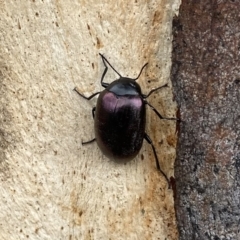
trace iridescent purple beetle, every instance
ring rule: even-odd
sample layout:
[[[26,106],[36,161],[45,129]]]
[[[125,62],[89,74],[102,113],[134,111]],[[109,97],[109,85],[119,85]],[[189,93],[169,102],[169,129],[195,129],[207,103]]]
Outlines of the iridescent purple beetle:
[[[138,77],[134,79],[121,76],[103,55],[100,53],[105,69],[101,78],[101,85],[106,89],[100,92],[97,92],[88,97],[87,97],[82,94],[75,88],[74,89],[82,98],[89,100],[99,94],[96,107],[92,108],[92,113],[94,120],[95,138],[82,144],[92,143],[96,140],[98,145],[101,150],[107,157],[116,161],[125,162],[134,158],[139,152],[142,146],[143,140],[144,139],[151,145],[155,157],[157,169],[161,172],[169,184],[169,181],[165,173],[161,170],[155,148],[149,136],[145,133],[146,113],[146,103],[155,112],[160,119],[177,120],[176,118],[168,118],[162,117],[160,113],[150,104],[146,100],[152,93],[162,88],[167,86],[167,84],[152,90],[146,95],[142,94],[140,86],[136,81],[140,76],[147,63],[142,67]],[[119,75],[119,78],[111,83],[105,83],[103,80],[108,69],[107,64]]]

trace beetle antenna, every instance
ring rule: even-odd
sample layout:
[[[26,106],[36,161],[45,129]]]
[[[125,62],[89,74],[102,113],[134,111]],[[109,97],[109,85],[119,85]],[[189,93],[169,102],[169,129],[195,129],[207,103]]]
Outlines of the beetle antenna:
[[[132,80],[136,81],[140,76],[143,70],[147,65],[149,63],[144,64],[144,65],[141,69],[139,75],[138,74],[137,78],[133,79]]]
[[[100,52],[99,54],[102,58],[102,60],[105,66],[106,66],[105,63],[106,61],[108,65],[121,77],[123,77],[121,75],[110,63]]]

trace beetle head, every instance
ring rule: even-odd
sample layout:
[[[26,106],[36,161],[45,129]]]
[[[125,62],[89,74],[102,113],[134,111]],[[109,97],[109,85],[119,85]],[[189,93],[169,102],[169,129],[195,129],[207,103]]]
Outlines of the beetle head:
[[[112,82],[107,88],[108,91],[112,92],[117,95],[120,96],[128,96],[126,95],[135,96],[142,96],[141,89],[139,84],[135,82],[135,79],[128,78],[124,77],[120,77],[119,79]]]

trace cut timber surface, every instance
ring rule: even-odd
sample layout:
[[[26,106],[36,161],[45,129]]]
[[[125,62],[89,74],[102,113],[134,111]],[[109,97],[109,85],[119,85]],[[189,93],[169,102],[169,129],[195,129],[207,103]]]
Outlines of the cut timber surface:
[[[87,96],[101,90],[100,78],[104,69],[99,53],[103,54],[123,76],[136,77],[143,65],[148,62],[139,80],[143,93],[148,93],[151,89],[168,83],[168,87],[160,90],[149,97],[149,101],[164,116],[175,117],[176,105],[173,100],[170,77],[172,42],[172,20],[178,9],[179,0],[149,1],[92,1],[74,0],[44,1],[39,0],[25,1],[0,0],[0,87],[1,91],[0,116],[0,239],[8,240],[25,239],[57,240],[76,239],[116,240],[123,239],[162,239],[174,240],[178,238],[175,219],[172,190],[168,189],[165,179],[157,170],[151,147],[145,142],[139,155],[132,161],[126,164],[117,164],[104,157],[95,143],[84,147],[80,142],[91,140],[94,136],[91,108],[96,105],[96,97],[89,102],[81,98],[73,91],[74,87]],[[168,177],[173,176],[176,143],[175,122],[159,120],[154,112],[149,109],[146,130],[154,142],[162,168]],[[118,76],[110,69],[106,76],[106,82],[110,82]]]

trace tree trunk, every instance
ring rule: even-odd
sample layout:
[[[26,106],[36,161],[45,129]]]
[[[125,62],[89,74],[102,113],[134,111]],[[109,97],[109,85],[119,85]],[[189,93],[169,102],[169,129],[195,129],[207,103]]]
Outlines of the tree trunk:
[[[168,83],[169,87],[160,90],[149,97],[149,102],[164,116],[175,117],[176,105],[172,100],[172,92],[170,80],[172,25],[172,19],[178,8],[179,0],[127,1],[92,1],[74,0],[43,1],[38,0],[26,1],[1,0],[0,5],[0,72],[1,95],[0,102],[1,111],[0,122],[0,175],[1,179],[0,190],[0,239],[6,240],[27,239],[55,240],[64,239],[104,239],[161,239],[176,240],[177,236],[172,190],[170,190],[164,178],[157,170],[151,146],[145,141],[139,155],[133,160],[125,164],[119,164],[109,160],[101,153],[96,144],[82,146],[81,142],[94,138],[93,122],[91,110],[96,103],[96,97],[90,101],[81,98],[73,91],[74,87],[87,96],[103,89],[99,83],[104,69],[99,53],[102,53],[123,76],[136,77],[144,63],[149,62],[138,81],[144,94],[157,87]],[[176,142],[175,121],[160,120],[149,108],[147,112],[147,127],[146,131],[153,141],[163,170],[168,177],[172,176]],[[110,68],[106,75],[105,82],[111,82],[118,77]]]
[[[177,156],[175,164],[176,190],[175,206],[180,237],[181,240],[188,240],[195,239],[199,240],[214,239],[235,240],[240,239],[240,130],[240,18],[240,1],[198,1],[192,0],[190,1],[182,1],[179,17],[175,18],[173,24],[173,52],[172,79],[175,94],[179,107],[179,116],[181,120],[179,128],[179,139],[177,147]]]

